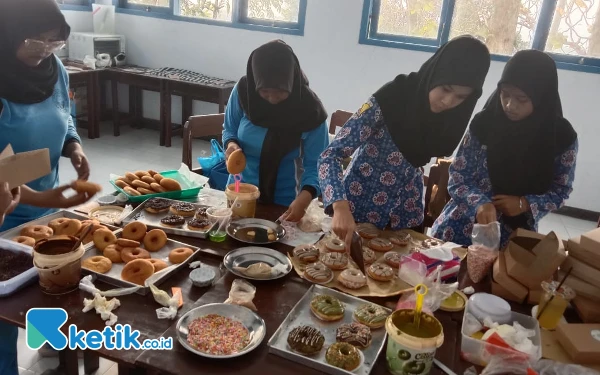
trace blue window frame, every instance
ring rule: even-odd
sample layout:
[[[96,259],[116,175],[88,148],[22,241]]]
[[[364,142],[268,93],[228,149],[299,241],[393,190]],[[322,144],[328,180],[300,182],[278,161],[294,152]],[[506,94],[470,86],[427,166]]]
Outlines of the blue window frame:
[[[455,35],[480,33],[481,38],[488,44],[494,60],[507,61],[516,50],[531,48],[547,52],[554,58],[559,68],[600,73],[600,1],[594,0],[423,0],[410,1],[414,8],[408,8],[408,1],[400,0],[364,0],[359,43],[380,46],[433,52]],[[493,41],[494,35],[498,34],[498,30],[510,31],[512,40],[507,44]],[[507,27],[514,24],[515,28]]]
[[[73,10],[88,11],[92,9],[90,4],[94,1],[92,0],[56,0],[59,5],[60,9],[65,10]]]

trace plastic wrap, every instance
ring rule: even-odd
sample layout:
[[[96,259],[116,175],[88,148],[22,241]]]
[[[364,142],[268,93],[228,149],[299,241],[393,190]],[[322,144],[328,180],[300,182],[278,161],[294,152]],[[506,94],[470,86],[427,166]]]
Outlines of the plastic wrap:
[[[499,221],[488,224],[474,224],[472,235],[472,245],[468,247],[467,258],[467,269],[469,277],[475,283],[480,283],[490,271],[499,253],[499,248],[501,236]]]
[[[233,282],[230,290],[228,299],[223,303],[229,304],[233,304],[246,307],[254,311],[257,311],[257,309],[253,302],[256,293],[256,289],[253,285],[246,281],[242,279],[235,279]]]

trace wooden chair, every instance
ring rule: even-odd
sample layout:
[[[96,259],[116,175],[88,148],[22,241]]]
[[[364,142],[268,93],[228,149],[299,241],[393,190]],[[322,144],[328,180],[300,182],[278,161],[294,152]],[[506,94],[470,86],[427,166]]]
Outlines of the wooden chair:
[[[329,126],[329,132],[331,135],[335,135],[337,127],[342,127],[350,118],[353,114],[350,112],[342,110],[337,110],[332,114]]]
[[[196,138],[221,135],[223,130],[224,114],[220,114],[191,116],[185,124],[183,131],[183,147],[182,162],[188,166],[192,172],[201,173],[201,168],[192,171],[192,140]]]
[[[426,189],[424,204],[425,204],[424,213],[423,232],[426,233],[427,228],[431,227],[439,215],[439,212],[433,213],[431,212],[430,207],[434,190],[434,186],[439,186],[442,181],[442,178],[448,178],[448,172],[449,164],[441,165],[440,161],[444,160],[448,162],[451,160],[438,159],[436,164],[431,166],[429,176],[425,179]],[[443,194],[441,197],[446,204],[451,199],[447,189],[447,182],[441,185],[446,187],[443,191],[437,190],[437,194]]]

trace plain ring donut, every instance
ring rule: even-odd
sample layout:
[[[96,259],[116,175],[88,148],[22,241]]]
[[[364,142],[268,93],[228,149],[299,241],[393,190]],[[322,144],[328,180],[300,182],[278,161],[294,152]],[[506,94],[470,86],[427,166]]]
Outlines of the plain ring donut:
[[[325,243],[325,245],[328,250],[333,252],[344,253],[346,250],[345,242],[337,238],[329,238]]]
[[[36,240],[30,237],[24,236],[19,236],[12,238],[12,241],[28,246],[32,247],[35,245],[36,241]]]
[[[82,226],[82,224],[79,220],[73,219],[68,219],[58,226],[54,231],[54,235],[61,235],[76,236],[79,232]]]
[[[62,218],[58,218],[53,220],[48,223],[48,227],[50,227],[56,234],[57,229],[65,222],[69,220],[71,220],[67,218],[63,217]]]
[[[122,233],[122,238],[136,241],[141,242],[145,236],[147,231],[147,227],[143,222],[133,221],[125,226]]]
[[[188,259],[192,254],[193,256],[193,250],[189,248],[181,247],[183,248],[179,248],[172,250],[169,254],[169,261],[174,264],[178,264],[182,263]]]
[[[30,237],[37,241],[51,237],[54,233],[52,229],[46,226],[40,225],[28,225],[21,230],[20,235],[23,236]]]
[[[92,271],[104,274],[109,271],[112,267],[112,262],[107,258],[103,256],[94,256],[83,260],[81,264],[82,267]]]
[[[103,252],[103,256],[111,260],[112,263],[123,263],[123,260],[122,260],[120,251],[115,247],[117,246],[113,244],[106,247]]]
[[[350,289],[359,289],[366,285],[367,281],[366,277],[360,270],[354,269],[346,269],[340,273],[337,280],[344,286]]]
[[[144,259],[136,259],[126,264],[123,268],[121,274],[121,278],[126,281],[139,285],[143,286],[145,281],[154,274],[154,268],[153,264],[149,261]]]
[[[149,252],[144,249],[137,247],[136,248],[126,247],[121,250],[121,259],[126,263],[128,263],[134,260],[141,259],[150,259],[151,257],[149,253]]]
[[[158,259],[157,259],[152,258],[147,260],[154,266],[154,271],[155,273],[160,271],[168,267],[167,263],[162,260]]]
[[[166,244],[168,240],[166,233],[162,230],[158,229],[153,229],[147,233],[143,241],[145,249],[151,252],[156,252],[163,248]]]
[[[98,250],[103,251],[110,245],[117,243],[117,238],[113,232],[109,230],[105,229],[99,229],[94,232],[93,237],[93,241],[95,246]]]

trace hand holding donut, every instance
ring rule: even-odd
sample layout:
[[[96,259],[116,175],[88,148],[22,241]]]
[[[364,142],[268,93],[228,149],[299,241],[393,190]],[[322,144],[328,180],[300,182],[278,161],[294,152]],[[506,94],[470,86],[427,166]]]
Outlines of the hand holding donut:
[[[332,231],[341,239],[346,242],[346,250],[349,251],[354,233],[356,229],[356,224],[353,217],[348,201],[338,201],[333,203],[333,207],[334,213],[332,223]]]
[[[225,159],[228,160],[230,155],[235,151],[237,150],[241,150],[241,148],[236,142],[232,141],[228,143],[227,146],[225,153]]]
[[[8,183],[4,182],[5,183],[0,183],[0,224],[1,226],[4,220],[4,216],[11,213],[18,204],[20,199],[20,191],[19,186],[11,191]]]

